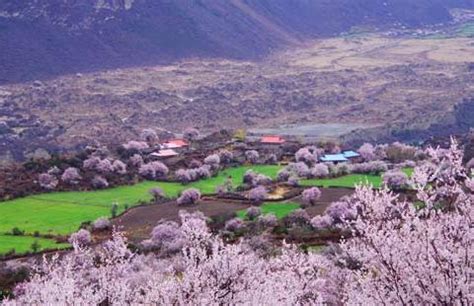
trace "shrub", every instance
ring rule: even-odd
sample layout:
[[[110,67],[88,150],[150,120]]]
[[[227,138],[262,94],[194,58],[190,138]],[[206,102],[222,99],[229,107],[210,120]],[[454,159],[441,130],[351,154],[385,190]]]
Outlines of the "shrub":
[[[237,218],[233,218],[233,219],[228,220],[225,225],[225,229],[230,232],[237,232],[244,228],[244,223],[241,219]]]
[[[293,176],[288,179],[287,183],[289,186],[296,187],[300,186],[300,182],[298,177],[295,177]]]
[[[302,196],[303,203],[307,206],[314,206],[321,196],[321,192],[319,188],[315,187],[313,187],[303,191]]]
[[[324,215],[322,216],[318,215],[311,219],[310,223],[313,228],[318,230],[325,229],[326,229],[332,226],[333,222],[333,219],[328,215]]]
[[[165,196],[164,192],[161,188],[157,187],[150,189],[149,192],[152,196],[155,202],[156,202],[164,198]]]
[[[30,247],[33,253],[37,253],[40,249],[41,247],[38,241],[36,239],[31,245],[31,247]]]
[[[320,163],[315,165],[314,166],[310,171],[310,176],[316,178],[325,178],[329,176],[329,169],[327,165],[325,164]]]
[[[277,181],[282,182],[286,182],[290,178],[291,174],[286,168],[279,170],[277,174]]]
[[[403,172],[399,170],[393,170],[387,172],[383,174],[383,181],[385,185],[394,190],[398,190],[406,188],[408,184],[408,176]]]
[[[111,207],[111,214],[112,218],[115,218],[117,216],[118,212],[118,207],[119,209],[118,203],[113,203]]]
[[[316,161],[318,160],[316,155],[311,152],[310,151],[308,148],[300,148],[295,154],[295,158],[296,162],[302,162],[310,166],[311,166],[318,162]]]
[[[375,159],[376,158],[375,149],[373,145],[369,143],[364,143],[358,150],[358,152],[365,161],[371,161]]]
[[[382,161],[373,161],[369,162],[356,164],[351,164],[350,167],[350,171],[354,173],[379,175],[384,172],[388,171],[388,167],[386,163]]]
[[[96,156],[92,156],[87,159],[83,161],[83,169],[90,170],[95,170],[97,166],[100,162],[102,160],[98,157]]]
[[[257,222],[264,227],[273,227],[277,226],[278,222],[278,220],[274,213],[268,213],[270,214],[261,215],[258,217]]]
[[[143,243],[146,249],[153,249],[158,250],[161,256],[169,256],[177,253],[181,251],[184,246],[186,241],[182,232],[177,222],[171,221],[161,221],[158,225],[154,227],[151,234],[151,238]]]
[[[94,189],[100,189],[107,188],[109,185],[108,181],[103,177],[101,176],[96,176],[92,179],[91,183]]]
[[[101,217],[99,218],[93,222],[93,229],[96,230],[100,230],[98,231],[105,230],[111,228],[111,224],[110,220],[104,217]]]
[[[191,189],[184,190],[181,195],[177,200],[178,205],[192,205],[197,204],[201,197],[201,194],[199,190],[194,188],[189,188]]]
[[[194,169],[199,168],[203,165],[202,164],[199,160],[194,159],[192,160],[191,161],[189,165],[189,168]]]
[[[285,223],[286,223],[288,227],[297,226],[303,226],[308,225],[310,221],[310,217],[306,210],[300,208],[293,211],[287,216],[285,218]]]
[[[258,152],[254,150],[250,150],[245,152],[245,156],[247,161],[252,164],[257,164],[259,160],[260,157]]]
[[[234,158],[233,153],[230,151],[223,149],[224,150],[220,150],[218,154],[219,154],[220,160],[223,164],[228,164],[232,162]]]
[[[146,142],[138,141],[129,141],[128,143],[124,144],[123,143],[123,148],[128,151],[131,151],[140,152],[149,148],[149,146]]]
[[[127,167],[125,163],[119,160],[115,160],[113,163],[113,168],[114,172],[118,174],[123,175],[127,173]]]
[[[138,154],[133,154],[129,159],[129,164],[134,167],[138,168],[142,166],[144,162],[142,156]]]
[[[25,231],[21,230],[17,227],[14,227],[11,232],[12,235],[15,236],[23,236],[25,233]]]
[[[386,156],[387,154],[387,159],[394,163],[398,163],[402,162],[406,160],[414,160],[417,150],[415,147],[398,142],[394,142],[394,143],[388,146],[385,150]]]
[[[78,169],[73,167],[68,167],[64,172],[61,177],[61,179],[64,183],[72,185],[78,184],[79,182],[82,178],[79,173]]]
[[[112,163],[109,159],[102,159],[96,166],[96,170],[101,173],[104,174],[108,174],[113,172],[114,170]]]
[[[69,243],[70,243],[75,246],[77,245],[82,247],[90,245],[92,241],[92,238],[90,232],[84,229],[81,229],[77,232],[72,234],[69,239]]]
[[[147,129],[143,129],[140,135],[140,138],[144,141],[148,143],[154,143],[158,141],[158,136],[156,132],[152,129],[148,128]]]
[[[198,130],[195,128],[188,128],[184,130],[183,134],[183,138],[189,141],[193,141],[197,140],[200,134]]]
[[[221,161],[219,155],[217,154],[213,154],[208,156],[204,159],[204,163],[209,166],[212,168],[210,169],[216,170],[218,169]]]
[[[298,162],[296,163],[290,163],[286,168],[289,172],[295,175],[300,178],[307,178],[310,174],[310,170],[308,166],[303,162]]]
[[[278,160],[277,156],[275,155],[277,154],[270,154],[267,158],[265,162],[267,164],[274,165],[272,164],[277,164]]]
[[[56,188],[58,184],[58,179],[54,176],[48,173],[43,173],[39,175],[38,181],[40,186],[45,189],[52,190]]]
[[[349,198],[343,198],[339,201],[334,202],[326,209],[325,214],[332,218],[334,224],[340,224],[344,222],[344,220],[354,220],[357,216],[357,209],[351,202]]]
[[[161,162],[157,161],[140,166],[139,170],[139,174],[145,178],[154,180],[166,177],[169,171],[168,167]]]
[[[254,220],[261,215],[261,208],[254,206],[250,206],[246,211],[246,215],[249,220]]]
[[[250,190],[248,196],[249,200],[253,202],[258,204],[264,201],[267,196],[267,191],[263,186],[259,186]]]

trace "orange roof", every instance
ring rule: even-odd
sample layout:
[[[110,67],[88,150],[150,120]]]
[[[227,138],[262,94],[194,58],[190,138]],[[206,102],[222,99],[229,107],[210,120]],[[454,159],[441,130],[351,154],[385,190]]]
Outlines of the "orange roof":
[[[285,142],[285,141],[282,137],[278,136],[263,136],[261,139],[261,143],[276,144],[281,144]]]
[[[183,147],[188,146],[188,144],[185,140],[181,139],[173,139],[164,143],[163,146],[167,148],[179,148]]]

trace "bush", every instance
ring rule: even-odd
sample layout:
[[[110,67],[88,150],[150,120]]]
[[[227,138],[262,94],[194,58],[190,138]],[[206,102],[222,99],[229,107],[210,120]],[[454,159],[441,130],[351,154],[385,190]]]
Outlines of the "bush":
[[[107,188],[109,185],[108,181],[103,177],[101,176],[96,176],[92,179],[91,183],[94,189],[100,189]]]
[[[55,176],[48,173],[44,173],[40,174],[38,179],[39,185],[43,188],[48,190],[52,190],[56,188],[58,184],[58,180]]]
[[[92,238],[90,232],[84,229],[81,229],[77,232],[72,234],[69,239],[68,241],[73,245],[84,246],[90,245],[92,241]]]
[[[317,230],[326,229],[332,226],[333,222],[333,220],[329,215],[325,215],[321,216],[317,215],[319,216],[315,216],[310,222],[312,227]]]
[[[244,227],[244,223],[241,219],[237,218],[233,218],[233,219],[228,220],[225,225],[225,230],[229,231],[230,232],[237,232],[243,229]]]
[[[250,190],[248,196],[249,200],[253,202],[254,203],[259,204],[263,202],[267,196],[267,191],[264,186],[259,186]]]
[[[393,170],[387,172],[383,174],[383,181],[385,185],[391,189],[396,190],[400,190],[406,188],[408,184],[408,176],[403,172],[399,170]]]
[[[139,174],[143,177],[149,179],[155,180],[156,179],[165,178],[169,172],[169,170],[167,166],[161,162],[157,161],[140,166],[139,170]]]
[[[200,131],[195,128],[188,128],[184,130],[183,134],[183,138],[189,141],[193,141],[197,140],[200,134],[199,132]]]
[[[375,159],[376,158],[375,149],[373,145],[369,143],[364,143],[358,150],[358,152],[365,161],[371,161]]]
[[[197,204],[201,197],[201,194],[199,190],[194,188],[189,188],[191,189],[184,190],[181,195],[177,200],[178,205],[192,205]]]
[[[23,236],[25,233],[25,231],[21,230],[17,227],[14,227],[11,232],[12,235],[17,236]]]
[[[310,171],[310,176],[314,178],[325,178],[329,176],[329,169],[327,165],[325,164],[320,163],[315,165],[314,166]]]
[[[117,216],[118,212],[118,208],[119,208],[117,203],[113,203],[111,207],[111,214],[112,218],[115,218]]]
[[[258,217],[257,222],[264,227],[274,227],[278,224],[278,220],[274,213],[270,213],[269,214],[261,215]]]
[[[164,192],[161,188],[157,187],[150,189],[149,192],[152,196],[155,202],[156,202],[164,198],[165,196]]]
[[[254,206],[250,206],[246,211],[246,217],[250,220],[254,220],[262,214],[261,208]]]
[[[302,162],[309,166],[311,166],[317,163],[318,159],[317,155],[312,153],[308,148],[300,148],[295,154],[295,158],[296,162]]]
[[[257,164],[259,160],[260,157],[258,152],[254,150],[250,150],[245,152],[246,159],[249,163],[253,164]]]
[[[110,220],[104,217],[101,217],[94,221],[93,225],[93,229],[96,230],[100,230],[98,231],[105,230],[111,228],[111,224]]]
[[[73,167],[68,167],[64,172],[61,177],[61,179],[64,183],[73,185],[78,184],[78,183],[82,178],[79,173],[79,171],[78,169]]]
[[[314,206],[321,196],[321,192],[319,188],[315,187],[313,187],[303,191],[302,196],[303,204],[304,202],[305,206]]]

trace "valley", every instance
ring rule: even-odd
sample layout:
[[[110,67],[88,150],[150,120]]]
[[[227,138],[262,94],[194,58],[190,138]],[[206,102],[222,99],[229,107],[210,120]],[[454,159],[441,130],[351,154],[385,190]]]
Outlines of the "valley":
[[[391,37],[388,33],[364,34],[312,41],[301,48],[278,52],[258,62],[217,59],[211,60],[186,60],[175,64],[142,68],[117,69],[94,73],[69,75],[50,80],[0,86],[1,123],[0,130],[0,155],[4,163],[33,157],[46,153],[73,151],[95,141],[107,144],[117,144],[136,135],[143,128],[153,126],[176,133],[191,125],[208,132],[224,129],[244,128],[252,132],[274,132],[302,137],[342,139],[357,144],[363,141],[423,140],[425,134],[416,131],[428,131],[432,135],[446,135],[465,131],[472,122],[456,113],[459,105],[469,108],[474,98],[474,43],[469,37],[429,38]],[[350,127],[339,131],[335,125],[342,122]],[[295,128],[298,132],[286,131],[282,126]],[[327,126],[321,130],[315,127],[319,124]]]

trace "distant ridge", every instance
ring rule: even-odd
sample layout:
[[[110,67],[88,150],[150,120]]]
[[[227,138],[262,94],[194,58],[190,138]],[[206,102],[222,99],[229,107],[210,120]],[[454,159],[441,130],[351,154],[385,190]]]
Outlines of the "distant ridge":
[[[229,1],[209,0],[91,0],[87,1],[67,0],[2,0],[0,4],[0,84],[47,78],[63,74],[104,69],[165,63],[189,57],[223,57],[237,59],[256,59],[280,47],[298,43],[306,39],[332,35],[348,30],[355,25],[372,25],[380,28],[397,25],[410,27],[450,21],[449,9],[455,7],[474,8],[474,0],[302,0],[233,0]]]

